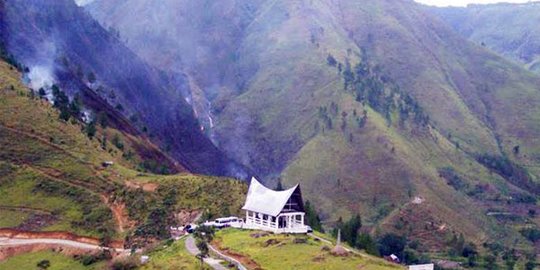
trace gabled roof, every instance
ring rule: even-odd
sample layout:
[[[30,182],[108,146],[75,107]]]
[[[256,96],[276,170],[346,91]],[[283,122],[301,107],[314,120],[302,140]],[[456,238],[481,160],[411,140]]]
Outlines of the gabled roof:
[[[253,177],[250,184],[245,204],[242,209],[273,216],[277,216],[285,206],[287,202],[294,192],[298,187],[298,185],[286,190],[282,191],[278,191],[272,190],[268,188],[261,184],[258,180]]]

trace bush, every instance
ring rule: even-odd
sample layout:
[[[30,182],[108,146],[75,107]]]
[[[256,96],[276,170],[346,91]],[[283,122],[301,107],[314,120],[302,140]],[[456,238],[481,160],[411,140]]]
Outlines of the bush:
[[[311,204],[309,200],[304,203],[306,223],[310,226],[311,226],[313,230],[321,232],[324,232],[324,230],[321,223],[321,220],[316,210]]]
[[[51,265],[49,260],[41,260],[41,261],[37,263],[37,267],[41,269],[46,269],[50,267],[50,265]]]
[[[117,135],[119,134],[115,134],[111,142],[120,150],[123,151],[124,149],[124,145],[119,136]]]
[[[509,181],[513,184],[523,189],[535,194],[540,193],[540,185],[532,180],[529,175],[526,169],[517,164],[514,163],[506,157],[500,156],[494,156],[485,154],[483,155],[479,155],[476,157],[477,161],[498,174]]]
[[[105,250],[98,253],[99,254],[83,255],[78,258],[78,259],[84,266],[88,266],[101,261],[106,260],[110,260],[112,257],[109,251],[107,250]]]
[[[330,54],[329,54],[327,58],[327,64],[330,66],[336,67],[337,63],[336,59]]]
[[[366,233],[361,233],[358,237],[356,245],[357,248],[365,250],[366,253],[376,256],[380,256],[376,243],[370,235]]]
[[[467,188],[468,188],[468,184],[464,181],[452,167],[446,167],[438,170],[440,176],[444,178],[447,182],[447,184],[451,186],[456,190],[463,190]]]
[[[520,230],[520,231],[521,234],[530,241],[533,242],[538,242],[536,241],[540,240],[540,230],[536,228],[527,228],[525,229]]]
[[[137,268],[139,264],[138,263],[137,259],[134,257],[129,257],[125,258],[121,258],[114,261],[112,265],[112,269],[115,270],[132,270]]]
[[[85,130],[86,133],[89,138],[91,139],[95,136],[97,131],[96,126],[96,122],[94,121],[92,121],[86,125]]]

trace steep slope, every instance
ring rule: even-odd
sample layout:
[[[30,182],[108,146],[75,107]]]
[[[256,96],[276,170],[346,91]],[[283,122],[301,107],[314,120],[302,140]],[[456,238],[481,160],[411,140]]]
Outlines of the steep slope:
[[[21,75],[11,66],[2,61],[0,65],[0,169],[0,228],[9,228],[27,231],[61,231],[100,238],[105,241],[112,239],[126,241],[127,246],[137,242],[139,238],[146,239],[162,238],[168,236],[167,227],[189,221],[178,217],[193,213],[222,214],[235,213],[240,206],[246,187],[241,182],[216,177],[182,174],[166,176],[144,173],[134,160],[145,161],[145,157],[137,154],[135,146],[147,149],[156,149],[147,140],[113,128],[98,126],[94,137],[86,135],[88,125],[74,119],[67,121],[60,119],[59,111],[43,98],[35,95],[20,82]],[[109,136],[115,136],[116,140],[103,140]],[[129,151],[133,153],[129,156],[125,155]],[[114,163],[107,165],[108,160]]]
[[[120,42],[116,37],[105,30],[71,0],[56,1],[6,1],[2,13],[3,42],[7,51],[28,68],[28,79],[34,90],[57,83],[73,98],[78,92],[83,97],[94,96],[93,101],[85,102],[88,106],[97,105],[89,109],[96,115],[106,108],[123,116],[138,128],[131,133],[146,133],[184,167],[193,172],[221,175],[230,174],[228,166],[234,166],[203,134],[190,106],[186,101],[189,87],[185,75],[173,73],[166,74],[148,66]],[[95,99],[102,100],[96,104]]]
[[[446,8],[427,8],[430,12],[438,16],[452,26],[460,34],[476,43],[491,49],[513,60],[523,63],[526,68],[536,72],[540,72],[540,32],[537,26],[540,22],[540,4],[532,2],[524,4],[504,4],[482,5],[470,5],[465,8],[450,7]]]
[[[329,222],[361,212],[375,233],[380,228],[389,231],[395,230],[422,241],[426,250],[442,250],[448,237],[461,233],[478,244],[488,241],[501,241],[521,248],[527,245],[514,229],[528,222],[539,222],[522,211],[517,211],[523,223],[502,221],[487,212],[505,212],[507,208],[536,209],[535,201],[538,194],[539,133],[540,109],[534,105],[540,103],[539,78],[481,47],[468,42],[411,1],[386,0],[382,1],[323,0],[303,1],[230,1],[222,5],[220,1],[202,1],[167,2],[158,6],[147,0],[127,1],[98,1],[87,7],[102,24],[118,30],[122,39],[140,55],[160,54],[157,48],[144,43],[141,30],[154,33],[153,42],[170,48],[171,36],[200,41],[214,52],[232,57],[220,72],[210,72],[201,65],[189,66],[169,55],[168,59],[190,74],[222,75],[210,84],[203,78],[189,75],[204,95],[204,103],[209,102],[215,125],[209,134],[228,155],[263,176],[269,183],[281,176],[286,184],[300,182],[307,198],[315,202]],[[201,16],[203,23],[171,24],[156,19],[162,16],[186,18]],[[160,61],[161,57],[148,57],[147,62],[166,69],[169,62]],[[182,55],[182,50],[172,51],[175,56]],[[427,228],[425,222],[440,225]],[[406,226],[396,226],[405,219]],[[532,202],[515,198],[532,198]]]

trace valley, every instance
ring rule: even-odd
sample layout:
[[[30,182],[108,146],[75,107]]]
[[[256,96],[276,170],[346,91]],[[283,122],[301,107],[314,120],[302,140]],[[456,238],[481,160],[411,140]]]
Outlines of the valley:
[[[155,259],[142,269],[197,269],[198,259],[184,249],[185,240],[171,241],[170,228],[220,217],[244,215],[241,210],[248,187],[244,181],[256,176],[266,187],[284,189],[300,183],[305,200],[310,202],[310,225],[333,241],[341,230],[343,241],[363,254],[340,259],[327,254],[322,243],[311,238],[304,243],[295,243],[296,237],[276,235],[275,248],[240,230],[217,231],[212,245],[249,261],[252,269],[342,269],[366,265],[374,269],[400,268],[376,258],[396,253],[405,264],[446,261],[472,269],[490,268],[490,263],[521,268],[535,263],[540,247],[540,138],[540,78],[537,67],[536,3],[520,4],[473,5],[465,8],[434,8],[403,0],[203,0],[163,0],[96,0],[83,3],[72,1],[0,0],[0,146],[0,228],[26,233],[69,233],[108,245],[123,246],[126,250],[141,249]],[[68,251],[50,257],[68,263],[79,260]],[[115,259],[109,258],[83,269],[111,267]],[[32,250],[36,258],[48,254],[48,248]],[[14,265],[21,264],[22,254],[5,261]],[[268,253],[283,260],[272,261]],[[307,254],[295,254],[297,248]],[[386,250],[388,242],[396,245]]]

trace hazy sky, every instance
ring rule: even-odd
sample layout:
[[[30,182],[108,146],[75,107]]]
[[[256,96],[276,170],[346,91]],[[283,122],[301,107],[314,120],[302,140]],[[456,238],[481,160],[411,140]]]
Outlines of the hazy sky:
[[[414,1],[429,5],[442,6],[465,6],[472,3],[479,4],[485,4],[502,2],[517,3],[522,3],[540,1],[540,0],[485,0],[416,0]],[[95,0],[74,0],[80,5],[85,5]]]
[[[532,1],[528,0],[473,0],[416,0],[414,1],[419,2],[425,4],[439,6],[465,6],[468,4],[485,4],[502,2],[515,3],[519,3],[534,2],[539,0]]]
[[[540,0],[485,0],[416,0],[414,1],[429,5],[442,6],[465,6],[468,4],[474,3],[479,4],[485,4],[501,2],[519,3],[523,3],[536,1],[540,1]],[[85,5],[95,0],[74,0],[80,5]]]

